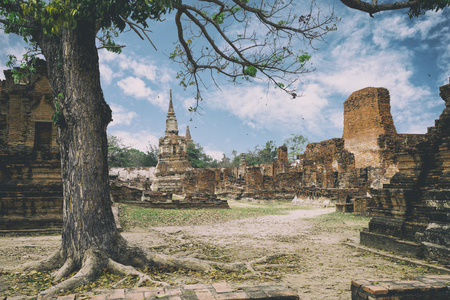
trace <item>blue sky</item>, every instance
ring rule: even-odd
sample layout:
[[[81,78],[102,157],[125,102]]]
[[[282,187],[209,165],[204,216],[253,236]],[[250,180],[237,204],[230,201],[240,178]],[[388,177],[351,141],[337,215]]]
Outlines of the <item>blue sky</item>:
[[[391,96],[391,110],[398,133],[425,133],[428,127],[432,126],[445,106],[439,95],[438,86],[449,83],[450,71],[450,12],[448,8],[437,13],[431,12],[417,19],[410,20],[404,11],[378,13],[371,19],[367,14],[347,8],[338,1],[321,0],[316,3],[325,13],[334,8],[334,14],[342,19],[337,26],[338,30],[326,36],[325,41],[314,43],[316,50],[309,49],[300,44],[301,49],[308,51],[312,56],[310,63],[317,71],[302,76],[296,90],[303,96],[295,99],[259,80],[234,86],[224,78],[218,78],[220,89],[212,86],[204,90],[200,113],[192,114],[187,111],[193,103],[194,89],[183,90],[176,78],[179,66],[168,59],[168,55],[174,50],[176,38],[173,16],[168,15],[163,23],[151,23],[151,38],[158,50],[153,49],[148,41],[142,41],[132,32],[123,34],[116,40],[126,45],[120,56],[100,49],[100,65],[104,95],[113,111],[113,121],[108,128],[108,133],[120,137],[125,144],[143,150],[150,144],[157,145],[159,137],[164,135],[170,88],[172,90],[174,106],[181,136],[189,125],[193,141],[202,146],[209,155],[220,158],[223,152],[230,156],[232,151],[245,152],[268,141],[275,141],[278,146],[292,134],[302,134],[312,142],[316,142],[342,136],[343,120],[343,103],[352,92],[370,86],[388,88]],[[22,55],[23,47],[19,39],[0,32],[0,69],[5,69],[6,54]]]

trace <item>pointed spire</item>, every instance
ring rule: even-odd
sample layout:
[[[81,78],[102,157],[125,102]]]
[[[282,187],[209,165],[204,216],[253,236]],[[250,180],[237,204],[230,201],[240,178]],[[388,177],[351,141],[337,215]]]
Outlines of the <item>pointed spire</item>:
[[[170,98],[169,107],[168,114],[174,114],[172,115],[176,114],[174,112],[172,98],[172,90],[170,90]]]
[[[186,136],[185,134],[186,139],[191,139],[191,134],[190,133],[189,126],[187,126],[186,129]]]
[[[172,92],[170,89],[170,99],[168,112],[166,120],[166,130],[165,132],[166,136],[170,134],[173,134],[178,135],[178,128],[177,121],[173,107],[172,96]]]
[[[187,145],[190,145],[188,144],[193,143],[193,141],[191,137],[189,126],[186,127],[186,132],[185,136]]]

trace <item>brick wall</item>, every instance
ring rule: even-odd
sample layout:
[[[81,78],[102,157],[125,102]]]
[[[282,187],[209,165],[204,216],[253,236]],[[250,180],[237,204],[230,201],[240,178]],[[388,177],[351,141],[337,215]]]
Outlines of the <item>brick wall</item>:
[[[46,74],[45,61],[37,60],[37,71],[27,83],[15,83],[10,70],[5,71],[5,80],[0,82],[0,224],[0,230],[22,230],[27,231],[32,228],[59,228],[62,224],[62,205],[63,201],[59,152],[56,140],[57,136],[57,129],[50,119],[54,112],[53,98]]]
[[[362,168],[370,166],[376,167],[381,165],[380,149],[379,149],[377,141],[380,134],[396,135],[396,131],[390,111],[390,100],[389,91],[384,88],[378,88],[368,87],[351,94],[344,104],[344,125],[343,138],[345,141],[345,149],[355,154],[355,168]]]

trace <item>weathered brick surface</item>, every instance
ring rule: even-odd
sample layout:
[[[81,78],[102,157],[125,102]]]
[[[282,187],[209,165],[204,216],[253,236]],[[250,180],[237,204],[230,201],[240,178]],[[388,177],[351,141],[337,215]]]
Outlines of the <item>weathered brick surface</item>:
[[[57,131],[50,118],[54,114],[53,98],[46,74],[45,62],[38,60],[35,73],[27,83],[15,83],[10,70],[5,71],[5,80],[0,82],[0,223],[0,232],[12,230],[16,233],[25,230],[40,228],[51,229],[61,228],[62,222],[62,190],[59,151],[56,141]]]
[[[172,98],[172,94],[170,94],[170,101],[169,108],[166,120],[166,127],[165,136],[159,139],[159,145],[158,162],[155,174],[156,178],[152,184],[152,190],[163,192],[180,193],[182,192],[182,183],[188,171],[192,170],[192,167],[188,160],[187,151],[187,141],[185,136],[179,136],[178,133],[177,120],[173,109]]]
[[[396,135],[396,131],[390,111],[390,102],[389,91],[384,88],[377,88],[369,87],[355,92],[344,102],[344,125],[343,138],[345,141],[345,149],[355,154],[355,168],[373,167],[377,167],[381,165],[380,150],[377,143],[379,135],[383,134]]]
[[[449,101],[450,84],[440,88],[442,98],[446,102],[446,106],[439,119],[435,122],[436,126],[429,128],[427,134],[421,136],[417,135],[403,135],[396,141],[383,138],[379,141],[388,148],[394,148],[398,170],[387,185],[381,190],[371,190],[374,204],[371,210],[375,217],[369,222],[369,230],[361,233],[361,242],[365,245],[411,255],[411,256],[436,260],[446,264],[450,263],[450,220],[448,216],[450,212],[450,187],[449,183],[450,139],[450,110]],[[402,146],[392,147],[396,143]]]
[[[450,298],[450,275],[440,275],[438,276],[432,276],[418,277],[408,281],[398,281],[386,279],[353,280],[351,284],[352,300],[373,299],[382,299],[386,300],[390,299],[407,300],[442,300]]]
[[[163,299],[176,300],[174,299],[185,300],[207,300],[258,299],[298,300],[299,297],[297,292],[280,285],[243,286],[233,287],[224,282],[217,284],[197,284],[174,287],[159,288],[155,287],[148,287],[125,289],[116,289],[104,294],[88,297],[78,297],[74,294],[68,296],[48,298],[48,300],[85,299],[108,300],[129,300],[140,299],[144,300]],[[44,298],[37,299],[44,300]]]

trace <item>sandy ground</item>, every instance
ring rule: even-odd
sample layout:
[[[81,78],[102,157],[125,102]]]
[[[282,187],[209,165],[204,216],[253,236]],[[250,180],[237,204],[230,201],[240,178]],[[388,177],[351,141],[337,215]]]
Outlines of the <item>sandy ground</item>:
[[[301,299],[350,299],[350,283],[352,279],[373,278],[405,279],[431,273],[418,267],[402,264],[343,245],[342,242],[350,238],[358,238],[358,230],[350,228],[352,224],[341,224],[345,226],[329,226],[311,222],[306,219],[334,211],[334,208],[320,208],[312,210],[293,210],[287,215],[274,215],[231,221],[219,224],[197,226],[169,227],[155,227],[150,230],[136,229],[123,233],[126,239],[147,248],[158,247],[161,251],[178,255],[193,255],[188,247],[179,245],[208,245],[212,247],[222,249],[221,253],[226,253],[227,257],[234,261],[247,261],[269,255],[280,254],[292,254],[297,258],[295,262],[289,262],[289,266],[272,270],[274,274],[279,274],[281,278],[277,282],[298,290]],[[0,237],[0,267],[11,266],[44,257],[59,247],[60,236],[42,236],[40,237]],[[176,252],[177,246],[181,251]]]

